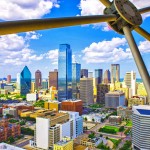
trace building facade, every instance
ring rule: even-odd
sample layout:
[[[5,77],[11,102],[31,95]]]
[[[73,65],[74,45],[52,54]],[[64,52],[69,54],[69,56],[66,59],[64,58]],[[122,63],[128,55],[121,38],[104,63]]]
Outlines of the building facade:
[[[83,104],[82,100],[64,100],[66,101],[62,101],[61,106],[61,110],[68,111],[79,112],[80,115],[82,115]]]
[[[91,78],[80,78],[80,98],[83,102],[84,106],[85,105],[93,104],[94,97],[93,96],[93,79]]]
[[[104,104],[105,104],[105,94],[109,92],[110,90],[110,85],[104,84],[98,84],[97,87],[97,103]]]
[[[58,89],[58,71],[53,71],[49,72],[49,87],[53,86],[54,87],[57,89]]]
[[[85,77],[88,78],[88,69],[81,69],[81,78]]]
[[[113,91],[115,92],[110,92],[105,94],[105,107],[108,108],[112,108],[117,109],[117,107],[121,106],[125,106],[125,94],[123,92],[119,91]]]
[[[31,87],[31,73],[27,66],[25,66],[20,75],[20,94],[23,95],[27,95],[25,94],[30,93]]]
[[[116,81],[119,82],[120,80],[120,65],[118,64],[111,64],[111,83],[115,83]]]
[[[58,65],[58,73],[59,71],[58,78],[58,100],[61,101],[68,99],[71,99],[72,97],[72,51],[70,47],[70,45],[66,44],[60,44],[59,48]]]
[[[107,84],[111,82],[110,71],[108,70],[107,69],[104,73],[103,81],[106,85]]]
[[[7,83],[11,83],[11,75],[8,75],[7,78]]]
[[[95,78],[97,78],[97,80],[98,84],[102,83],[103,79],[103,69],[95,69]]]
[[[76,63],[72,63],[72,98],[74,99],[78,99],[79,97],[79,89],[80,83],[81,69],[81,64]]]
[[[132,109],[133,113],[132,118],[132,140],[133,148],[137,150],[149,150],[150,148],[150,131],[149,133],[150,129],[150,106],[148,105],[142,105],[140,106],[133,106]]]
[[[35,88],[36,90],[41,89],[42,83],[42,74],[40,70],[37,70],[35,73]]]

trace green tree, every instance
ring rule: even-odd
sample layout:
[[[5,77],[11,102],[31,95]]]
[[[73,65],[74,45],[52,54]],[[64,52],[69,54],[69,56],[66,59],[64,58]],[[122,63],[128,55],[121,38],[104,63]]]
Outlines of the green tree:
[[[87,117],[85,117],[84,120],[87,121]]]
[[[121,126],[119,129],[120,132],[123,132],[124,130],[124,126]]]
[[[8,141],[10,144],[14,142],[15,140],[11,135],[8,139]]]

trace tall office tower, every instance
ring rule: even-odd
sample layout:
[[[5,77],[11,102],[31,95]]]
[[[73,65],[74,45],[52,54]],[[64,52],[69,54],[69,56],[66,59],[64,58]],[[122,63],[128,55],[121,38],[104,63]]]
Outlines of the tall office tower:
[[[62,102],[61,105],[61,110],[68,111],[79,112],[80,115],[82,115],[83,104],[82,100],[66,100]]]
[[[42,75],[40,70],[37,70],[35,73],[35,89],[41,89],[42,83]]]
[[[81,78],[85,77],[88,78],[88,69],[81,69]]]
[[[83,102],[84,106],[85,105],[93,104],[93,98],[94,100],[93,93],[93,78],[80,78],[80,98]]]
[[[35,82],[31,82],[31,92],[34,93],[35,91]]]
[[[25,94],[30,93],[31,87],[31,73],[27,66],[25,66],[20,75],[20,91],[21,95],[27,95]]]
[[[11,75],[8,75],[7,78],[7,83],[11,83]]]
[[[60,101],[68,99],[71,99],[72,97],[72,49],[71,51],[70,45],[66,44],[60,44],[59,48],[58,65],[58,100]]]
[[[132,89],[132,96],[135,96],[136,92],[136,73],[132,71],[130,72],[126,72],[126,74],[124,78],[124,80],[125,86]]]
[[[58,88],[58,71],[56,70],[54,71],[50,71],[49,74],[49,87],[53,87],[52,86],[56,88],[57,90]]]
[[[132,126],[132,140],[133,148],[136,150],[150,150],[150,131],[149,133],[150,129],[150,106],[148,105],[142,105],[138,106],[133,106],[132,109],[133,113],[132,118],[133,125]]]
[[[17,90],[20,90],[20,78],[21,74],[19,73],[17,73],[17,79],[16,84]]]
[[[118,64],[111,64],[111,83],[115,83],[116,81],[119,82],[120,80],[120,65]]]
[[[115,92],[110,92],[105,94],[105,107],[108,108],[114,108],[115,109],[120,106],[125,106],[125,94],[123,92],[119,91],[113,91]]]
[[[81,64],[75,63],[73,63],[72,66],[72,98],[74,99],[78,99],[79,97],[79,89],[80,83],[81,69]]]
[[[103,69],[95,69],[95,78],[97,78],[97,80],[98,84],[102,83],[103,79]]]
[[[98,84],[97,87],[97,103],[104,104],[105,104],[105,94],[109,92],[110,88],[110,85],[104,84]]]
[[[111,79],[110,78],[110,71],[108,70],[107,69],[104,73],[103,83],[104,82],[106,84],[110,83]]]

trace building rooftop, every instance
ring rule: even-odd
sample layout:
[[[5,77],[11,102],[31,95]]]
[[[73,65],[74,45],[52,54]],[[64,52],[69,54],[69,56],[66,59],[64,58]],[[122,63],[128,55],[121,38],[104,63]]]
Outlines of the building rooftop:
[[[143,115],[150,116],[150,105],[140,105],[138,106],[133,106],[132,109],[135,114]]]
[[[123,95],[125,93],[121,91],[108,91],[110,92],[105,94],[110,95]]]
[[[25,149],[14,146],[4,143],[0,143],[0,150],[25,150]]]
[[[88,147],[81,145],[76,145],[74,148],[74,150],[84,150]]]
[[[70,99],[62,101],[63,102],[78,102],[83,100],[77,99]]]

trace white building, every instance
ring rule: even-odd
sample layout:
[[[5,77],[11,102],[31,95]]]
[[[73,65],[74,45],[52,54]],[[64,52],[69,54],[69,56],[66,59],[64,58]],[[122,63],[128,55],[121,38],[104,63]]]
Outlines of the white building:
[[[27,102],[28,101],[34,101],[34,102],[38,100],[38,93],[30,93],[26,95]]]
[[[20,90],[20,75],[21,77],[20,73],[17,73],[17,81],[16,82],[17,90]]]
[[[132,95],[130,96],[135,96],[136,94],[136,73],[132,71],[130,72],[126,72],[126,74],[124,78],[124,83],[125,87],[131,88],[132,90]]]
[[[4,117],[6,114],[14,115],[12,116],[17,117],[18,116],[17,109],[15,108],[10,108],[12,107],[8,108],[3,108],[2,112],[3,114]]]
[[[80,115],[79,117],[79,112],[65,111],[58,111],[64,113],[69,113],[70,119],[71,120],[73,120],[73,133],[72,137],[73,139],[77,137],[83,133],[83,119]]]
[[[0,143],[0,150],[25,150],[25,149],[14,146],[4,143]]]
[[[138,106],[133,106],[132,109],[133,113],[132,118],[133,125],[132,126],[132,141],[134,149],[141,150],[150,150],[150,106],[148,105],[140,105]]]

